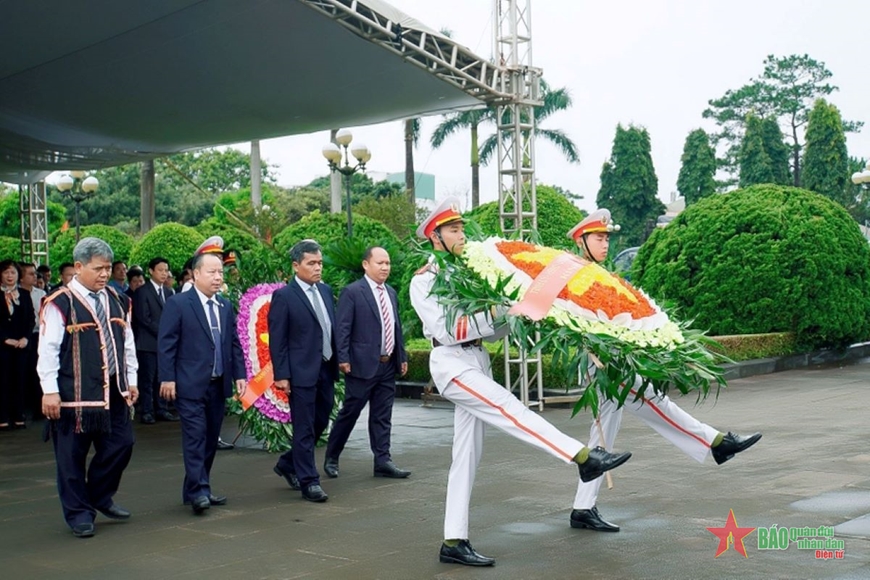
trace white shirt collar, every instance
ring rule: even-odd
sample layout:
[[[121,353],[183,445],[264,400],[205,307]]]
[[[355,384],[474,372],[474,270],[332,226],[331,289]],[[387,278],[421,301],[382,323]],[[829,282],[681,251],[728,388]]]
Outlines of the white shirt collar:
[[[294,279],[303,291],[307,293],[311,287],[316,286],[315,284],[310,284],[301,280],[298,276],[294,276]]]
[[[197,294],[199,298],[201,303],[205,307],[209,306],[207,304],[208,300],[213,300],[218,306],[222,306],[221,302],[217,298],[217,293],[211,299],[204,295],[194,284],[193,289]]]
[[[373,291],[377,289],[379,286],[383,286],[385,290],[386,286],[386,282],[382,285],[380,285],[373,280],[366,274],[365,273],[364,277],[370,287]]]
[[[159,295],[159,291],[163,288],[163,286],[158,284],[152,280],[149,280],[149,282],[153,285],[155,289],[158,293]]]
[[[92,291],[87,288],[79,281],[77,276],[74,276],[69,285],[70,289],[73,290],[83,297],[90,297]],[[106,291],[105,288],[96,293],[101,296]]]

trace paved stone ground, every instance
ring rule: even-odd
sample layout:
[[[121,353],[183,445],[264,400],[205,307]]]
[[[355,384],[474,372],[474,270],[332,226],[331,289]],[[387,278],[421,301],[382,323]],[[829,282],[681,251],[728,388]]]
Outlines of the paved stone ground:
[[[702,420],[723,429],[765,432],[758,446],[722,466],[691,461],[628,413],[617,446],[635,452],[631,461],[614,472],[615,489],[603,490],[598,504],[604,515],[624,528],[616,535],[570,529],[568,518],[577,478],[575,470],[494,430],[488,433],[472,502],[472,540],[476,548],[499,561],[494,569],[475,569],[437,563],[452,427],[452,409],[445,402],[426,409],[417,401],[398,401],[394,417],[394,460],[415,473],[409,480],[373,479],[363,419],[341,459],[341,478],[323,481],[331,500],[317,505],[305,502],[271,471],[276,458],[252,448],[219,453],[212,476],[216,491],[230,496],[229,504],[196,517],[180,503],[182,468],[178,424],[137,425],[138,445],[115,500],[135,513],[131,520],[120,524],[98,516],[96,538],[76,540],[63,523],[54,483],[54,461],[50,446],[39,441],[39,426],[0,436],[0,577],[17,579],[292,578],[354,579],[491,578],[498,580],[552,578],[823,578],[870,579],[870,452],[868,448],[868,396],[870,392],[870,358],[847,366],[807,369],[737,380],[718,398],[693,408],[693,399],[682,403]],[[746,538],[747,559],[731,549],[714,559],[718,541],[706,528],[723,526],[732,508],[740,527],[836,527],[836,537],[846,542],[844,559],[821,561],[809,550],[760,551],[755,531]],[[589,418],[570,419],[568,408],[546,408],[545,417],[583,440],[588,432]],[[227,421],[224,437],[233,437],[233,421]]]

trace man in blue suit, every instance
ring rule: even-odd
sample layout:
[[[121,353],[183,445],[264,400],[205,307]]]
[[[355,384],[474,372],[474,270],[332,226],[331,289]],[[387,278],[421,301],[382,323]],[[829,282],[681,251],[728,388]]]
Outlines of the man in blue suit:
[[[268,316],[269,344],[276,388],[283,390],[289,394],[293,431],[292,449],[282,455],[274,469],[277,474],[285,478],[292,489],[300,489],[304,499],[314,502],[324,502],[329,498],[321,486],[314,456],[315,445],[328,425],[334,401],[334,383],[338,376],[334,326],[335,316],[334,300],[331,287],[321,282],[323,261],[320,246],[312,240],[303,240],[294,245],[290,252],[295,278],[273,294]]]
[[[159,326],[158,339],[158,370],[161,383],[160,395],[168,400],[174,400],[181,422],[185,475],[182,497],[185,504],[191,504],[194,514],[200,514],[212,505],[224,505],[227,497],[213,495],[209,479],[224,413],[225,399],[232,395],[234,379],[239,393],[243,393],[246,387],[244,362],[232,306],[226,299],[218,295],[223,281],[223,263],[221,255],[216,253],[199,253],[193,260],[194,289],[166,302]]]
[[[327,447],[324,471],[329,477],[339,477],[339,457],[363,408],[369,403],[369,416],[368,425],[370,444],[374,457],[374,477],[407,478],[411,472],[399,469],[392,461],[390,452],[391,418],[395,392],[395,379],[407,373],[407,356],[404,346],[396,291],[385,283],[391,272],[390,255],[382,247],[373,247],[366,250],[362,264],[365,274],[361,279],[345,287],[341,293],[337,309],[336,336],[339,369],[345,373],[345,400],[332,428]]]

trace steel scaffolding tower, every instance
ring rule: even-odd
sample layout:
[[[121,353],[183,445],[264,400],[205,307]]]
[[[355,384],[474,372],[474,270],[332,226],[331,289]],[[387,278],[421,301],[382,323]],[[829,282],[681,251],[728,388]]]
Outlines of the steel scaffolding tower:
[[[506,69],[501,79],[501,92],[510,95],[510,100],[499,102],[496,109],[500,220],[502,229],[506,235],[526,239],[530,232],[537,229],[537,211],[535,181],[535,131],[534,108],[541,105],[539,94],[541,70],[532,66],[531,0],[494,0],[494,55],[499,65]],[[506,386],[513,391],[519,390],[521,400],[525,405],[536,404],[541,410],[544,404],[542,367],[540,354],[533,356],[528,351],[534,344],[520,344],[505,338],[505,368]],[[537,401],[530,401],[529,388],[533,385],[537,388]],[[517,355],[511,355],[511,347],[516,349]]]
[[[37,265],[49,263],[49,250],[47,200],[45,181],[31,184],[19,185],[19,196],[21,253],[22,257]]]

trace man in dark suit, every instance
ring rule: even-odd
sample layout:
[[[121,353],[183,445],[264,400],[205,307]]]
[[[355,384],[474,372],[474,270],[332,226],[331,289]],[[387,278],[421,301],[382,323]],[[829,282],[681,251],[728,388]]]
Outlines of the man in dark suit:
[[[395,392],[395,378],[407,373],[407,356],[404,347],[402,330],[398,315],[397,293],[386,282],[391,270],[390,255],[383,248],[373,247],[366,250],[362,264],[365,274],[361,279],[344,288],[339,299],[336,322],[336,340],[339,369],[345,373],[345,400],[332,428],[327,447],[324,471],[329,477],[339,477],[339,457],[363,408],[369,403],[369,439],[374,458],[374,477],[407,478],[411,473],[398,468],[392,461],[390,453],[391,418]]]
[[[168,261],[161,257],[155,257],[148,264],[150,280],[134,291],[133,299],[133,328],[136,340],[137,356],[139,361],[140,415],[142,424],[154,424],[157,419],[168,421],[177,421],[178,417],[168,409],[166,400],[159,396],[157,351],[159,325],[166,301],[173,294],[172,290],[163,287],[169,271]]]
[[[227,498],[213,494],[209,479],[224,413],[225,399],[232,395],[234,379],[238,393],[243,394],[246,387],[244,363],[232,305],[218,294],[223,280],[223,267],[221,255],[203,252],[194,258],[194,289],[167,301],[160,321],[158,337],[158,367],[161,384],[160,395],[174,401],[181,420],[185,475],[182,497],[185,504],[191,504],[194,514],[200,514],[212,505],[224,505]]]
[[[335,310],[331,287],[321,282],[323,261],[320,246],[312,240],[304,240],[294,245],[290,252],[295,276],[285,287],[276,291],[273,295],[268,316],[269,344],[276,387],[289,393],[293,430],[292,449],[282,455],[274,469],[277,474],[285,478],[292,489],[301,489],[303,499],[315,502],[324,502],[329,498],[321,486],[314,456],[315,445],[328,425],[334,401],[334,382],[338,376],[334,326]]]

